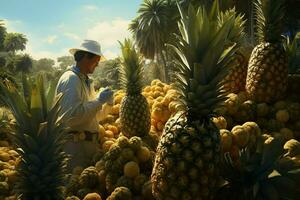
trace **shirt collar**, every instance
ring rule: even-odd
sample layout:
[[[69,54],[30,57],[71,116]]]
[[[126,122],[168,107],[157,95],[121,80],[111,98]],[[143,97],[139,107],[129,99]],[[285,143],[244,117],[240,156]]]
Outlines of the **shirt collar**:
[[[72,65],[72,71],[78,75],[78,76],[84,80],[85,80],[86,83],[89,87],[92,82],[92,78],[91,80],[87,75],[85,75],[80,72],[80,68],[78,66],[74,65],[73,67]]]

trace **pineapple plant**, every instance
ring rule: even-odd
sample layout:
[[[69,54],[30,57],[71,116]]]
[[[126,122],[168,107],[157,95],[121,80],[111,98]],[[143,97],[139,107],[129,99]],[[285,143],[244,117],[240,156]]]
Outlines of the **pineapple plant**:
[[[141,94],[143,85],[143,69],[141,57],[135,49],[133,43],[129,39],[125,39],[124,44],[120,43],[122,52],[122,63],[120,68],[121,84],[123,89],[126,90],[126,94],[121,103],[120,112],[120,121],[121,125],[122,133],[129,137],[136,136],[144,136],[148,134],[151,126],[150,110],[146,98]]]
[[[256,144],[256,150],[252,153],[248,147],[239,150],[237,161],[239,164],[235,164],[232,157],[229,153],[225,153],[223,158],[222,167],[223,167],[222,174],[226,182],[221,186],[216,197],[216,199],[224,200],[229,198],[236,200],[284,199],[289,199],[294,200],[299,199],[300,193],[299,184],[300,166],[290,157],[284,155],[284,142],[279,138],[275,138],[268,136],[264,138],[261,136]]]
[[[245,85],[246,79],[249,54],[250,45],[246,45],[245,23],[244,16],[236,13],[235,8],[222,12],[220,16],[218,21],[218,25],[220,26],[229,19],[227,18],[234,17],[234,26],[229,35],[229,43],[235,43],[239,46],[239,50],[235,54],[234,58],[228,63],[230,70],[228,74],[224,80],[224,89],[228,91],[228,92],[237,93],[245,90]]]
[[[248,66],[246,84],[246,91],[250,99],[259,102],[264,102],[269,103],[275,101],[284,97],[287,88],[288,70],[288,64],[286,51],[285,51],[281,42],[282,26],[284,14],[284,0],[258,0],[255,2],[256,16],[258,45],[253,50],[250,57]]]
[[[56,87],[51,87],[46,94],[42,76],[40,76],[33,83],[23,76],[23,87],[24,95],[9,84],[5,86],[3,83],[0,83],[0,98],[8,107],[12,112],[16,120],[15,129],[16,131],[12,134],[18,154],[22,157],[17,167],[17,178],[15,186],[16,193],[21,200],[34,199],[64,199],[63,188],[65,177],[68,156],[62,150],[63,146],[67,139],[65,132],[66,128],[59,117],[59,112],[60,108],[58,103],[60,99],[61,95],[56,98],[52,108],[50,95]]]
[[[299,90],[300,82],[300,74],[299,76],[300,70],[300,48],[299,46],[300,32],[298,32],[293,39],[287,36],[284,41],[284,47],[288,55],[289,64],[288,65],[289,72],[288,81],[288,94],[291,94],[291,97],[294,97],[295,100],[299,101],[300,97],[297,91]]]
[[[200,6],[196,11],[191,5],[186,13],[179,8],[181,15],[181,19],[179,23],[179,29],[182,36],[177,36],[179,41],[177,46],[172,46],[178,56],[178,68],[179,73],[176,74],[177,88],[180,94],[179,101],[184,105],[185,111],[176,113],[166,124],[157,148],[156,156],[151,178],[153,184],[152,189],[155,198],[159,200],[176,199],[212,199],[214,195],[219,177],[219,171],[218,167],[220,160],[221,153],[220,132],[212,120],[214,114],[214,110],[226,99],[221,83],[228,70],[226,64],[232,57],[236,49],[234,46],[228,47],[227,42],[229,31],[233,28],[234,18],[229,18],[221,27],[217,28],[216,22],[209,17],[206,10]],[[214,4],[211,12],[214,12],[216,4]]]

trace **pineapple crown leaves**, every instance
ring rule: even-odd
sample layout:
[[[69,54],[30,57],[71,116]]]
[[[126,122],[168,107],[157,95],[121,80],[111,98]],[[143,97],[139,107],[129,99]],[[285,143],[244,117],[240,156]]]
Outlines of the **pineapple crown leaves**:
[[[138,52],[136,50],[132,41],[128,39],[125,39],[124,43],[119,42],[120,44],[122,53],[121,64],[119,69],[120,73],[120,79],[122,88],[125,89],[127,94],[130,95],[136,95],[141,93],[142,92],[143,84],[143,71],[142,58]]]
[[[223,24],[225,22],[232,17],[234,18],[234,25],[232,29],[230,31],[228,38],[232,43],[235,43],[240,46],[244,43],[246,38],[245,27],[246,20],[244,20],[244,15],[238,14],[237,13],[234,7],[233,9],[227,10],[224,12],[220,12],[219,16],[218,17],[218,25],[220,28]]]
[[[236,188],[241,191],[231,191],[245,196],[244,199],[258,199],[258,196],[263,195],[264,198],[269,199],[278,199],[279,197],[285,199],[294,199],[300,194],[300,190],[296,188],[300,180],[300,166],[295,164],[291,159],[284,158],[283,140],[280,138],[268,138],[265,142],[263,138],[259,138],[255,152],[253,152],[247,147],[239,151],[238,161],[239,165],[234,164],[229,152],[224,154],[223,161],[223,177],[227,182],[227,184],[223,185],[222,189],[228,190]],[[246,197],[249,193],[245,194],[244,191],[248,191],[253,198]],[[276,194],[276,198],[269,198],[272,196]],[[286,187],[287,184],[289,188]]]
[[[62,148],[67,138],[65,132],[67,129],[63,123],[62,118],[58,118],[60,109],[59,103],[61,94],[55,99],[54,106],[49,110],[46,108],[47,104],[45,98],[47,95],[41,87],[43,78],[36,80],[33,85],[26,77],[23,77],[23,86],[24,94],[17,90],[13,87],[9,87],[0,82],[0,99],[3,100],[12,112],[16,120],[16,132],[12,133],[18,151],[22,158],[18,169],[19,179],[16,185],[16,192],[22,196],[22,199],[34,199],[40,197],[51,199],[63,199],[63,194],[61,187],[63,184],[65,171],[68,158],[66,154],[62,152]],[[47,113],[42,113],[44,109]]]
[[[257,38],[259,43],[266,42],[272,43],[276,43],[280,42],[281,38],[284,14],[285,9],[284,8],[284,4],[285,0],[256,0],[254,3],[256,14]]]
[[[210,17],[204,8],[201,7],[196,10],[191,6],[189,7],[187,15],[178,5],[181,15],[181,19],[179,23],[179,28],[181,35],[176,38],[180,41],[175,45],[169,45],[175,52],[178,56],[178,72],[175,76],[175,80],[179,83],[178,86],[179,93],[181,94],[181,102],[186,106],[189,114],[197,118],[208,118],[216,107],[218,105],[225,100],[225,94],[222,90],[221,81],[228,72],[226,65],[233,55],[236,50],[236,45],[233,45],[226,49],[225,47],[228,43],[228,36],[234,24],[234,18],[230,17],[222,26],[218,28],[216,21],[211,18],[217,15],[211,14],[217,10],[213,5]]]
[[[299,31],[291,42],[291,40],[289,36],[284,37],[284,41],[283,44],[284,48],[287,53],[288,57],[288,62],[289,62],[288,66],[289,70],[289,73],[293,74],[300,73],[300,48],[298,45],[300,37],[300,33]]]

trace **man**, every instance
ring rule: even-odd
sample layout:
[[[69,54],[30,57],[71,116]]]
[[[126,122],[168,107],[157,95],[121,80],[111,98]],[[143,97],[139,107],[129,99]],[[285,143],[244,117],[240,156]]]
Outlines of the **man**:
[[[68,168],[69,170],[77,166],[87,167],[91,164],[92,158],[97,151],[99,146],[97,143],[98,139],[99,119],[107,114],[102,108],[105,103],[112,101],[113,93],[110,89],[106,89],[99,93],[99,95],[95,95],[95,92],[88,75],[93,73],[99,62],[105,59],[101,52],[101,48],[98,42],[91,40],[84,40],[79,48],[74,48],[69,50],[74,57],[76,64],[67,71],[60,77],[56,90],[56,94],[62,93],[63,95],[60,102],[62,110],[60,114],[64,116],[67,120],[67,124],[70,128],[71,140],[67,142],[64,148],[65,152],[71,155]]]

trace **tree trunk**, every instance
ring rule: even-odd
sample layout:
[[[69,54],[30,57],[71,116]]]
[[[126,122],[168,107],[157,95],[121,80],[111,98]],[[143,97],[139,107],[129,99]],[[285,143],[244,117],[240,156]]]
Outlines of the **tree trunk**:
[[[168,77],[167,73],[168,75],[167,70],[167,65],[166,60],[164,55],[163,50],[161,50],[160,54],[161,60],[162,58],[163,66],[164,66],[163,69],[163,78],[164,78],[163,82],[168,83],[169,81]]]

